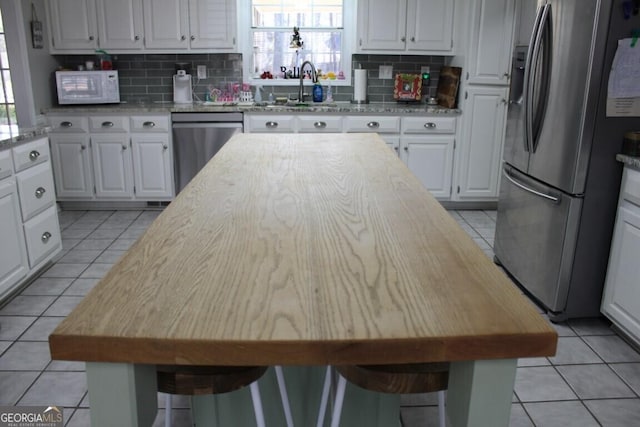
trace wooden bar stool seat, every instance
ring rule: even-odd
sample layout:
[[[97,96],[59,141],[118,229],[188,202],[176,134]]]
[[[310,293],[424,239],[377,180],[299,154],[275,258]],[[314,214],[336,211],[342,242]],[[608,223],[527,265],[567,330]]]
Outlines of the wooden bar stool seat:
[[[438,392],[439,421],[441,427],[445,427],[444,392],[448,386],[449,362],[441,363],[404,364],[396,365],[361,365],[339,366],[333,367],[338,373],[338,380],[331,423],[331,427],[339,427],[340,419],[345,395],[346,383],[348,381],[364,389],[376,392],[396,394],[405,394]],[[328,367],[323,390],[317,425],[319,427],[324,425],[324,418],[331,380],[331,371],[332,367]]]
[[[235,391],[249,384],[250,388],[257,427],[265,427],[265,422],[260,393],[257,381],[267,371],[268,367],[194,366],[172,366],[158,365],[156,369],[158,390],[166,394],[165,407],[165,427],[171,427],[171,394],[194,395],[217,394]]]

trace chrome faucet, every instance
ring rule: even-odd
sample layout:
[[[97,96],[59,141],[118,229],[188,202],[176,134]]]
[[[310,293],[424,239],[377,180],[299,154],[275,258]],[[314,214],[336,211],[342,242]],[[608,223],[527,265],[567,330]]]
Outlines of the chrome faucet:
[[[303,88],[304,68],[306,64],[310,65],[312,73],[311,76],[313,83],[315,83],[318,81],[315,67],[309,60],[303,62],[301,66],[299,71],[300,77],[300,81],[298,98],[298,102],[304,102],[303,96]]]

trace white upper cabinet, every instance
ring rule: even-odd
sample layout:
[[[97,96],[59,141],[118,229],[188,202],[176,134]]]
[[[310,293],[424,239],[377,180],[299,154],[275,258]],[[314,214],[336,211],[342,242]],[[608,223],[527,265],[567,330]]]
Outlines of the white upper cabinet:
[[[145,41],[145,47],[152,49],[202,49],[222,51],[231,51],[236,49],[236,36],[237,32],[236,19],[236,0],[144,0]]]
[[[131,51],[176,53],[186,51],[229,52],[237,49],[237,21],[236,0],[52,0],[47,2],[49,20],[51,31],[51,53],[92,53],[97,48],[107,49],[111,53],[126,53]]]
[[[370,53],[377,52],[403,52],[426,53],[432,52],[441,54],[453,51],[454,5],[454,0],[402,0],[398,1],[378,0],[359,0],[358,5],[358,30],[357,51]]]
[[[233,50],[236,46],[236,0],[189,0],[190,32],[191,49],[201,49],[212,48]]]
[[[469,84],[508,85],[509,80],[514,24],[514,16],[515,8],[513,0],[476,0],[471,3],[473,8],[468,51],[469,57],[467,71],[467,79]]]
[[[51,51],[82,50],[93,50],[98,47],[97,38],[95,0],[49,0],[47,3],[48,7],[50,35]]]
[[[98,32],[99,36],[99,44],[101,48],[110,49],[139,49],[143,48],[144,34],[142,11],[142,0],[96,0]]]
[[[144,12],[145,38],[145,47],[153,49],[163,48],[168,49],[181,48],[185,48],[189,46],[188,38],[189,36],[189,16],[188,3],[184,0],[143,0]]]

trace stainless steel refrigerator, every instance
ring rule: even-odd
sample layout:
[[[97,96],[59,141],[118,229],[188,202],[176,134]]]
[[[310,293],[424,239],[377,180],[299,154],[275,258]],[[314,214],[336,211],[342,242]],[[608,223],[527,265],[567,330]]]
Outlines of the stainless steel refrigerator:
[[[630,37],[632,29],[640,26],[639,16],[624,19],[621,0],[540,0],[538,4],[533,33],[528,47],[515,49],[514,55],[494,250],[496,259],[520,285],[544,307],[553,321],[560,321],[569,318],[598,316],[606,270],[622,167],[614,158],[621,151],[624,131],[640,129],[640,118],[606,117],[607,82],[618,39]]]

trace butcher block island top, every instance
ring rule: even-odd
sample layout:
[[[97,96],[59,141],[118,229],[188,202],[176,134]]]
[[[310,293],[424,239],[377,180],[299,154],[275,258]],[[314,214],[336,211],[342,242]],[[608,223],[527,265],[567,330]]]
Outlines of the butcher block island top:
[[[210,365],[298,365],[385,364],[553,356],[558,335],[376,134],[238,134],[229,141],[49,337],[52,359],[139,364]]]

